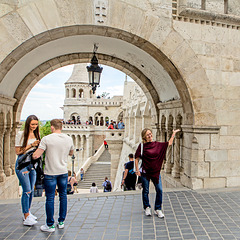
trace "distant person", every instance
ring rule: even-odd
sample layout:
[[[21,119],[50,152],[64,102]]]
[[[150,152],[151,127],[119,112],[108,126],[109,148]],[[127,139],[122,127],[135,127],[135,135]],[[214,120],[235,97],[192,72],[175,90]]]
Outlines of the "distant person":
[[[83,181],[83,178],[85,173],[83,168],[81,168],[80,171],[80,180]]]
[[[129,162],[126,163],[124,174],[122,182],[122,185],[125,184],[127,192],[129,190],[135,190],[136,180],[137,177],[134,171],[134,157],[132,153],[128,155],[129,159]]]
[[[104,142],[105,149],[108,149],[108,145],[105,139]]]
[[[125,126],[122,120],[121,119],[118,123],[118,129],[124,129]]]
[[[68,156],[72,156],[74,148],[72,138],[65,134],[61,133],[62,127],[62,121],[58,119],[54,119],[50,121],[52,134],[45,136],[41,141],[38,148],[34,154],[33,153],[33,158],[37,158],[45,152],[44,184],[45,189],[46,201],[45,207],[46,213],[46,224],[40,227],[41,231],[48,232],[55,232],[54,219],[54,204],[55,192],[56,186],[58,186],[59,198],[60,202],[59,209],[58,228],[64,228],[64,222],[66,217],[67,211],[67,190],[68,172],[67,168]]]
[[[112,185],[110,180],[108,180],[108,177],[105,177],[105,180],[102,185],[104,189],[104,192],[111,192],[112,190]]]
[[[110,123],[110,126],[109,124],[108,129],[114,129],[113,123]]]
[[[74,192],[74,184],[77,184],[77,181],[75,177],[71,175],[73,174],[70,172],[72,171],[68,170],[68,177],[67,190],[67,194],[73,194]]]
[[[95,183],[93,181],[91,188],[90,189],[90,193],[98,193],[99,192],[97,187]]]
[[[145,211],[145,216],[151,216],[151,207],[149,201],[149,184],[151,179],[155,187],[156,192],[156,196],[154,209],[154,213],[160,218],[164,218],[164,214],[162,212],[162,186],[161,177],[160,173],[162,164],[165,157],[166,152],[168,145],[172,145],[174,138],[175,134],[181,130],[173,130],[172,136],[168,142],[161,142],[153,141],[152,131],[147,128],[143,129],[141,134],[142,138],[142,143],[138,147],[135,154],[135,160],[136,174],[141,177],[143,190],[142,191],[142,197],[143,207]],[[142,160],[142,172],[140,173],[138,165],[139,158],[143,159]]]
[[[23,155],[32,150],[38,146],[40,141],[39,126],[39,122],[38,118],[34,115],[29,115],[25,122],[24,131],[19,131],[16,137],[15,148],[16,153],[18,156],[16,162],[15,168],[16,174],[22,187],[22,194],[21,201],[23,217],[24,218],[23,225],[31,226],[37,223],[37,217],[33,215],[30,211],[33,196],[34,192],[34,187],[36,180],[36,172],[32,164],[30,163],[26,166],[19,167],[19,160]]]

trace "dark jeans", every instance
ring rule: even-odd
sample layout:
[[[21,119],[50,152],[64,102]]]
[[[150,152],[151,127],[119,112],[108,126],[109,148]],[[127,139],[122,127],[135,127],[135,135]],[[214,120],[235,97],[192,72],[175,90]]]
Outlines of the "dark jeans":
[[[59,215],[58,222],[64,222],[65,218],[66,218],[67,208],[67,188],[68,174],[66,173],[67,174],[55,175],[44,175],[44,183],[46,198],[45,211],[46,209],[46,218],[47,216],[46,222],[48,226],[52,226],[54,223],[54,203],[56,184],[58,187],[59,196],[60,200],[59,211]]]
[[[34,187],[36,180],[36,172],[32,164],[20,170],[17,170],[16,167],[18,166],[18,162],[19,156],[18,156],[15,167],[16,174],[21,184],[23,190],[21,199],[22,211],[24,213],[28,213],[31,206],[33,196],[34,192]]]
[[[150,179],[149,181],[143,173],[141,177],[142,183],[142,188],[143,186],[142,194],[143,208],[146,209],[148,207],[152,208],[151,207],[149,201],[149,187]],[[157,210],[161,210],[162,206],[162,189],[161,174],[159,177],[159,182],[157,183],[153,183],[155,187],[156,193],[155,205],[154,209]]]

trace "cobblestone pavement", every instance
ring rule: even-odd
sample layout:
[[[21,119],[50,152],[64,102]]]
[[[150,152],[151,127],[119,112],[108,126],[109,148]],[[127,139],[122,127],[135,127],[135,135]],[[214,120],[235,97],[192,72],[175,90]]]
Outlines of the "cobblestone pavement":
[[[40,231],[40,226],[45,223],[44,202],[44,198],[34,198],[31,212],[39,218],[38,223],[32,227],[27,227],[22,225],[20,206],[19,200],[15,201],[0,202],[0,239],[22,239],[26,240],[35,239],[80,239],[101,240],[152,239],[199,239],[203,240],[208,239],[240,239],[240,190],[234,190],[226,192],[204,192],[188,190],[177,190],[164,192],[163,211],[165,215],[165,219],[160,219],[155,215],[150,216],[145,216],[142,209],[141,192],[108,193],[104,193],[96,195],[74,195],[69,197],[68,206],[68,212],[64,229],[58,229],[53,233],[45,233]],[[56,199],[55,204],[55,221],[57,220],[58,208],[58,202]],[[155,194],[151,192],[150,197],[152,207],[155,198]]]

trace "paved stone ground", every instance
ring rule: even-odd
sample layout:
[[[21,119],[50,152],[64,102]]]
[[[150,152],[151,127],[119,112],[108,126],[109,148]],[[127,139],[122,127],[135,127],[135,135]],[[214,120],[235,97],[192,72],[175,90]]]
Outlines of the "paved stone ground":
[[[15,201],[0,201],[0,239],[22,239],[26,240],[35,239],[60,239],[64,240],[68,239],[111,240],[142,239],[146,240],[151,239],[199,239],[203,240],[208,239],[240,239],[240,190],[233,190],[226,192],[203,192],[181,189],[183,190],[164,192],[163,210],[165,215],[165,219],[160,219],[155,216],[145,216],[142,207],[141,195],[139,191],[134,192],[110,193],[102,193],[95,195],[74,195],[69,197],[68,206],[68,213],[64,229],[58,229],[53,233],[44,233],[40,231],[40,226],[45,223],[44,202],[44,198],[34,198],[32,207],[32,211],[39,219],[38,224],[32,227],[27,227],[22,225],[20,205],[19,200]],[[58,200],[55,203],[55,218],[57,221]],[[153,207],[155,194],[151,192],[150,199]]]

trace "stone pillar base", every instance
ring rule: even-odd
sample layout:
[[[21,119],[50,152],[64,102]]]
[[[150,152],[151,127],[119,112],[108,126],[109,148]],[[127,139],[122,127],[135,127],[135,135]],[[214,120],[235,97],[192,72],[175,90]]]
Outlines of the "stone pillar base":
[[[10,167],[6,167],[8,168],[4,169],[4,172],[6,176],[11,176],[12,174],[12,169]]]
[[[2,170],[0,173],[0,182],[4,182],[6,178],[6,176]]]
[[[165,163],[164,167],[164,171],[167,173],[171,173],[172,171],[173,164],[171,163]]]
[[[171,175],[175,178],[180,178],[180,174],[178,169],[173,168],[172,171]]]

